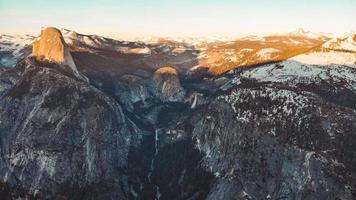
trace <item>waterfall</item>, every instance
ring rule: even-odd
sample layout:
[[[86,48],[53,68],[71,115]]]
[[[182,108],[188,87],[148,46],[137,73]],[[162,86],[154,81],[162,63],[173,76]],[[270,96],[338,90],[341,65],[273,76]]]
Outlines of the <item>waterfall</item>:
[[[193,102],[191,106],[191,109],[194,109],[196,107],[197,99],[197,94],[194,94],[194,97]]]
[[[159,136],[158,129],[156,129],[155,132],[154,143],[155,151],[151,161],[150,170],[147,177],[148,178],[148,182],[152,185],[153,184],[155,189],[155,200],[159,200],[161,196],[161,194],[159,190],[159,186],[153,183],[152,183],[151,177],[154,170],[154,165],[155,157],[157,156],[158,152],[158,144]]]

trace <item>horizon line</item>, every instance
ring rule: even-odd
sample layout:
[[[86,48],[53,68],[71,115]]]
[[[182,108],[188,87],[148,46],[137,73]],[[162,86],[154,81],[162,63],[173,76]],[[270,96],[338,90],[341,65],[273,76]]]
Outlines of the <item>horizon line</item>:
[[[193,38],[191,39],[198,38],[220,37],[231,38],[239,38],[249,36],[265,36],[283,34],[295,33],[299,31],[299,30],[303,30],[310,33],[321,34],[329,34],[336,37],[337,36],[339,37],[348,35],[356,32],[356,29],[351,29],[343,33],[338,32],[320,31],[316,31],[305,29],[302,27],[297,27],[292,30],[286,31],[265,31],[247,32],[224,34],[183,34],[179,35],[165,34],[157,34],[150,32],[150,33],[142,31],[141,33],[135,32],[131,32],[109,31],[104,31],[100,32],[96,31],[83,30],[77,31],[77,29],[73,29],[65,27],[57,26],[41,26],[37,31],[33,30],[27,31],[1,31],[0,35],[27,35],[36,37],[39,36],[41,31],[43,27],[53,27],[62,30],[62,29],[75,32],[79,34],[86,35],[94,35],[116,39],[120,39],[124,38],[127,39],[150,38]]]

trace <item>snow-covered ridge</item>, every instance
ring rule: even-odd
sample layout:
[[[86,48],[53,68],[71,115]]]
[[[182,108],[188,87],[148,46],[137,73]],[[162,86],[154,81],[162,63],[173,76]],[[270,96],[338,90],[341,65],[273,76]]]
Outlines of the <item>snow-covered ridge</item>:
[[[333,64],[338,65],[342,65],[355,66],[356,62],[356,34],[352,33],[344,37],[331,39],[326,42],[321,46],[321,50],[314,51],[296,56],[290,59],[296,61],[304,64],[313,65],[331,65]]]
[[[96,47],[100,47],[98,46],[105,41],[105,39],[104,37],[96,36],[91,36],[87,35],[79,34],[73,31],[67,29],[63,29],[62,27],[61,31],[66,43],[70,45],[72,45],[76,43],[76,42],[80,42],[90,46]]]
[[[29,45],[33,42],[36,37],[28,35],[10,35],[0,34],[0,50],[3,51],[7,51],[5,50],[11,51],[15,54],[19,54],[21,49],[27,45]]]
[[[70,30],[62,28],[61,31],[65,41],[68,45],[71,45],[79,47],[86,47],[103,49],[117,51],[126,54],[126,53],[133,54],[150,54],[151,52],[149,48],[142,43],[140,42],[135,42],[121,41],[108,38],[95,35],[88,35],[80,34]]]
[[[11,67],[15,66],[18,60],[23,56],[24,56],[24,49],[28,46],[33,42],[35,38],[34,36],[26,35],[9,35],[1,34],[0,37],[0,67]]]
[[[326,52],[311,52],[306,54],[302,54],[294,57],[291,59],[294,60],[304,64],[315,65],[326,65],[335,64],[344,65],[348,65],[352,66],[356,64],[356,53],[345,52],[333,51],[330,51]]]
[[[356,52],[356,33],[352,33],[342,38],[334,38],[328,41],[322,45],[323,48],[328,49],[343,51],[349,51]]]
[[[147,44],[158,44],[162,42],[163,41],[170,41],[176,43],[184,43],[192,45],[197,46],[208,43],[223,42],[230,42],[235,40],[239,38],[237,37],[217,36],[206,36],[202,37],[147,37],[139,38],[136,40],[141,41]]]
[[[243,72],[240,77],[236,77],[233,82],[239,84],[241,77],[258,80],[256,81],[261,82],[270,82],[285,83],[289,85],[300,83],[317,83],[323,81],[331,81],[335,83],[343,83],[345,87],[351,90],[356,91],[356,64],[344,65],[331,64],[323,65],[308,65],[292,59],[290,59],[276,64],[269,64],[264,66],[249,70]]]
[[[294,31],[290,32],[280,32],[268,33],[256,35],[248,35],[244,37],[240,38],[241,39],[245,40],[258,41],[262,41],[260,42],[266,41],[266,38],[276,36],[282,37],[280,36],[289,37],[301,37],[309,39],[329,39],[334,37],[334,34],[330,33],[318,32],[307,31],[302,28],[299,28]],[[290,42],[294,42],[296,41],[292,41]]]
[[[341,83],[344,87],[356,92],[356,52],[333,50],[330,49],[326,50],[322,48],[322,49],[310,51],[310,52],[298,55],[281,62],[273,64],[268,64],[243,71],[239,76],[235,78],[227,85],[222,87],[229,87],[228,85],[232,83],[236,85],[240,84],[243,77],[244,78],[253,79],[259,82],[270,82],[287,84],[291,86],[300,83],[321,83],[322,81],[326,81],[334,83]],[[348,44],[352,44],[356,41],[349,38],[355,39],[352,35],[338,41],[350,42]],[[273,53],[274,51],[264,50],[268,53]],[[340,48],[345,46],[339,46]],[[331,42],[325,43],[330,44]]]

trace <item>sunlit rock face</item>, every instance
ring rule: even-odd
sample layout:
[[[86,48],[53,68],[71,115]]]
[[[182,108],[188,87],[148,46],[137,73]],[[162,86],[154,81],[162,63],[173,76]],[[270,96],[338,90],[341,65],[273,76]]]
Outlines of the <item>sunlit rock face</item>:
[[[41,31],[41,35],[33,44],[33,49],[32,53],[35,58],[41,60],[39,59],[44,59],[55,62],[67,64],[72,67],[76,67],[71,56],[67,49],[63,38],[60,31],[58,29],[51,27],[47,27],[49,28],[45,28]]]
[[[64,65],[69,67],[70,71],[76,76],[82,79],[86,79],[80,75],[78,71],[71,55],[66,46],[66,44],[61,33],[58,29],[51,27],[47,27],[42,29],[40,37],[33,42],[32,51],[32,56],[38,61],[47,61],[56,63]]]
[[[162,102],[175,102],[182,101],[184,97],[185,93],[185,92],[180,83],[179,77],[176,69],[172,67],[162,67],[155,72],[153,78],[154,85],[156,90],[156,94]]]

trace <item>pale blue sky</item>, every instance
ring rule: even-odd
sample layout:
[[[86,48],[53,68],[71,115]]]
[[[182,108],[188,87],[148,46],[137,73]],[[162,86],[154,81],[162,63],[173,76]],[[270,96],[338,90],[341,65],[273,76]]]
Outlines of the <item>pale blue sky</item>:
[[[207,36],[211,35],[230,36],[237,36],[249,34],[291,31],[299,27],[303,27],[308,30],[319,32],[331,32],[342,34],[356,29],[356,0],[250,0],[246,1],[238,0],[131,0],[56,0],[0,0],[0,33],[38,33],[42,26],[50,26],[63,27],[75,30],[79,32],[123,36]]]

